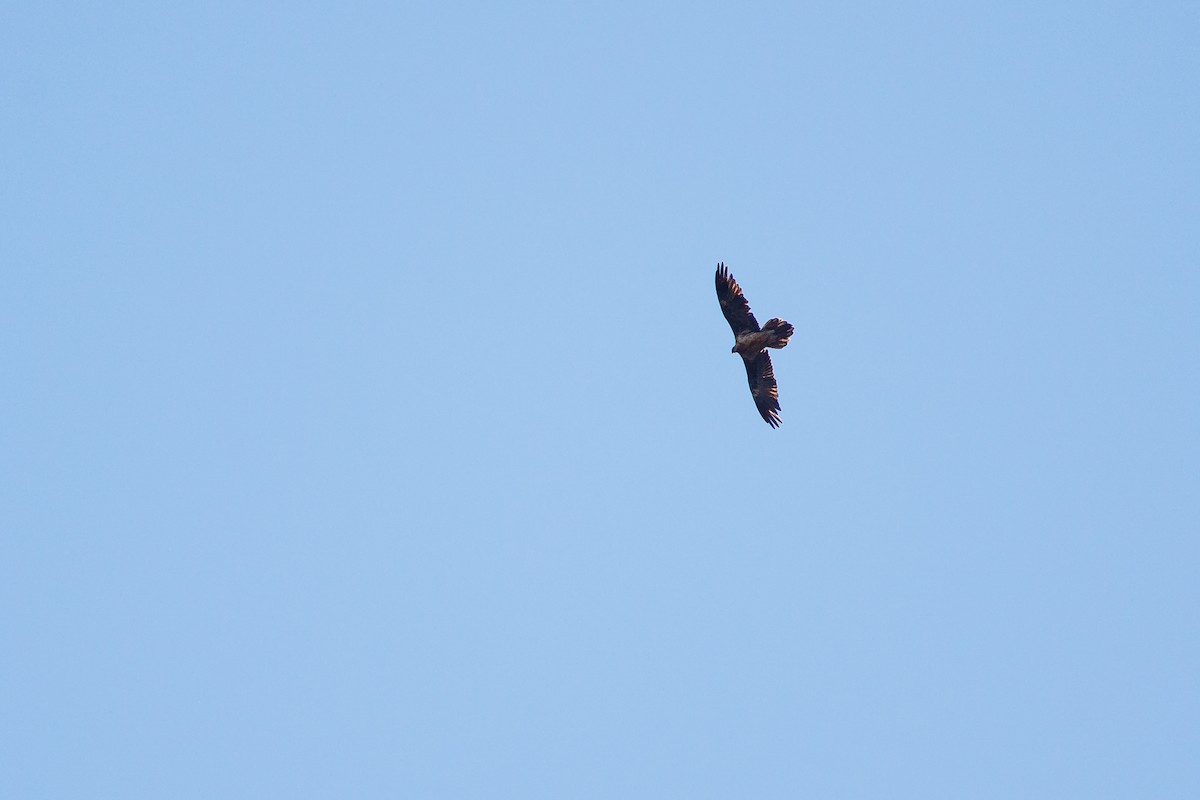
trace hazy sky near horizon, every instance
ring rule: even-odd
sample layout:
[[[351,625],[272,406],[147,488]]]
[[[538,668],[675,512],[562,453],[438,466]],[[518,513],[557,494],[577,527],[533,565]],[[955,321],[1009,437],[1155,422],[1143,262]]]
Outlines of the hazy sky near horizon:
[[[2,421],[0,435],[0,783],[11,797],[437,797],[1192,798],[1200,794],[1200,486],[1200,7],[1193,3],[518,3],[180,4],[11,3],[0,12]],[[773,431],[757,415],[712,286],[720,260],[737,276],[760,320],[781,315],[797,330],[775,359],[785,424]]]

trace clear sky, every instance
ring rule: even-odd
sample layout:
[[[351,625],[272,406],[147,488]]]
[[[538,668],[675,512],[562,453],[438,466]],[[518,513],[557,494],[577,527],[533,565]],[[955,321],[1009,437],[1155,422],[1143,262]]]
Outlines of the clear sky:
[[[0,10],[0,367],[0,784],[10,798],[1196,798],[1200,792],[1200,6],[1193,2],[833,3],[16,3]],[[729,263],[760,319],[781,315],[797,330],[775,358],[785,425],[773,431],[757,415],[712,286],[717,261]]]

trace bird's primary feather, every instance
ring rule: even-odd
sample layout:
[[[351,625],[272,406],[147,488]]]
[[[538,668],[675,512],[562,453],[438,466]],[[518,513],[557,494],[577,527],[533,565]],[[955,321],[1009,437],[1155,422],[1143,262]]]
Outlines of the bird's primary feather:
[[[716,275],[716,291],[722,311],[735,336],[760,330],[759,324],[751,311],[747,300],[744,296],[740,287],[723,263],[719,263]]]

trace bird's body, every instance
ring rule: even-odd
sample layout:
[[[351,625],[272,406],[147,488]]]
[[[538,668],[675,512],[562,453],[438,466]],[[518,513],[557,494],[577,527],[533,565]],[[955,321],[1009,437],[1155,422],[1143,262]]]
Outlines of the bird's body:
[[[744,358],[752,357],[765,348],[772,346],[773,338],[771,333],[761,331],[749,331],[736,335],[734,348],[732,352],[742,354]]]
[[[777,383],[774,377],[773,366],[767,348],[780,349],[786,346],[795,327],[780,318],[772,318],[761,328],[749,307],[740,287],[723,263],[719,263],[716,275],[716,290],[721,309],[735,336],[733,351],[743,358],[752,395],[761,416],[771,427],[777,427],[781,422]]]

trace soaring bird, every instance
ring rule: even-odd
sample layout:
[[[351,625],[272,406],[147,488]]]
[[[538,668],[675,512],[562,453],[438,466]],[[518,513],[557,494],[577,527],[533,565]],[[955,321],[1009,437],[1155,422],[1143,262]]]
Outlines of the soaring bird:
[[[786,346],[795,326],[779,318],[771,318],[761,329],[739,285],[722,262],[718,264],[715,279],[716,291],[722,311],[735,336],[735,343],[731,352],[740,354],[744,361],[751,392],[760,415],[773,429],[781,424],[778,390],[771,360],[766,348],[780,349]]]

